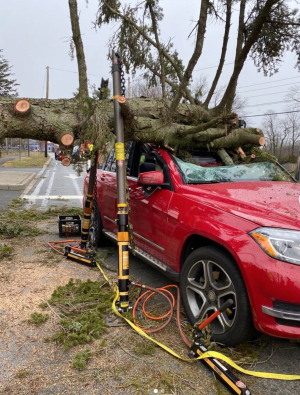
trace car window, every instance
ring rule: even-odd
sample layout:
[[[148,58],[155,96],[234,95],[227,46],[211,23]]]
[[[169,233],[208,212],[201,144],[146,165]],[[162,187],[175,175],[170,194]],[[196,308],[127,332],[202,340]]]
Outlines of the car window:
[[[108,171],[112,172],[116,172],[116,163],[115,152],[115,148],[112,148],[112,149],[106,161],[106,162],[103,163],[102,169]],[[129,174],[130,170],[130,166],[129,162],[131,151],[132,146],[133,142],[130,141],[125,143],[125,161],[127,174]]]
[[[131,141],[129,141],[125,143],[125,155],[126,173],[128,175],[130,175],[131,167],[131,162],[132,162],[131,158],[132,156],[132,152],[134,148],[134,143]]]
[[[139,173],[150,171],[163,171],[162,167],[157,160],[157,159],[155,156],[148,153],[142,152],[140,156],[139,163]]]
[[[112,164],[115,163],[115,149],[113,148],[109,154],[107,159],[104,163],[102,169],[108,171],[114,171],[116,170],[112,170]]]
[[[248,164],[242,164],[230,166],[223,166],[203,167],[192,163],[186,162],[174,157],[174,159],[186,183],[191,184],[196,184],[206,182],[229,182],[252,181],[281,181],[290,182],[293,180],[272,162],[260,162]]]

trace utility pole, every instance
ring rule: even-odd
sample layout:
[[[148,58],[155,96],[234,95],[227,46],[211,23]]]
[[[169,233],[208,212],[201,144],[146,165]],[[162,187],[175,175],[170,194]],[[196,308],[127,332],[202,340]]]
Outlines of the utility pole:
[[[46,85],[46,98],[48,101],[49,97],[49,66],[46,67],[47,72]],[[45,141],[45,156],[47,159],[48,155],[48,148],[47,141]]]

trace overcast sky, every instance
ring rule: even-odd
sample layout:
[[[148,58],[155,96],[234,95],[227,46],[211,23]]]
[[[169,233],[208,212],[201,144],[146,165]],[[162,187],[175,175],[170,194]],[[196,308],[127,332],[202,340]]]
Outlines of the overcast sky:
[[[13,66],[13,73],[19,84],[18,91],[20,97],[33,97],[38,98],[45,97],[46,91],[45,82],[46,78],[46,67],[50,66],[50,91],[49,95],[51,99],[72,97],[78,86],[78,78],[76,61],[71,61],[69,54],[69,39],[71,35],[68,0],[0,0],[1,21],[0,26],[0,47],[3,51],[4,56]],[[270,110],[277,112],[285,111],[287,103],[281,103],[290,88],[294,85],[300,84],[300,73],[294,68],[295,58],[293,54],[289,54],[283,61],[279,72],[271,77],[264,77],[262,73],[258,73],[251,60],[247,61],[239,79],[238,90],[243,97],[248,99],[249,106],[246,115],[262,114]],[[96,32],[93,27],[98,1],[90,0],[87,8],[85,0],[77,0],[80,11],[80,20],[88,71],[88,76],[90,83],[99,86],[101,77],[110,78],[110,63],[107,59],[107,41],[113,30],[114,26],[106,26]],[[162,37],[165,42],[173,38],[175,46],[186,65],[193,50],[193,38],[187,39],[194,26],[199,14],[200,0],[162,0],[161,5],[164,10],[165,19],[162,28]],[[219,59],[223,33],[223,26],[210,22],[207,31],[203,53],[195,69],[194,76],[195,81],[203,73],[212,81]],[[227,55],[223,74],[221,80],[221,85],[227,84],[232,69],[232,63],[234,59],[234,45],[236,37],[236,29],[233,29],[230,36],[231,42]],[[248,123],[260,125],[262,117],[247,118]]]

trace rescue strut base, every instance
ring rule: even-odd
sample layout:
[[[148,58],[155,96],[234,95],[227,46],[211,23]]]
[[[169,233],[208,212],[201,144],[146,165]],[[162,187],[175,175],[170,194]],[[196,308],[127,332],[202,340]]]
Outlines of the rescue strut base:
[[[96,266],[96,262],[95,261],[94,256],[84,256],[73,251],[71,246],[65,246],[64,256],[68,259],[84,265],[87,266],[91,267],[95,267]]]

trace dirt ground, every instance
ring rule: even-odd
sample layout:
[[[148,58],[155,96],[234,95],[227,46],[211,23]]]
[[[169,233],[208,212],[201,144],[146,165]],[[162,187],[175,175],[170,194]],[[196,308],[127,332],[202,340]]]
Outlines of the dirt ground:
[[[0,378],[0,394],[6,395],[99,394],[107,395],[130,394],[176,394],[180,395],[201,394],[205,395],[228,394],[229,392],[217,383],[212,374],[200,363],[188,363],[175,358],[157,347],[149,354],[136,352],[142,348],[147,349],[149,343],[127,326],[109,327],[104,337],[107,343],[88,362],[86,368],[80,372],[72,367],[72,362],[77,352],[88,349],[99,350],[100,339],[87,346],[77,346],[65,351],[62,346],[53,342],[44,342],[45,338],[55,333],[59,327],[59,319],[54,310],[46,310],[51,318],[38,327],[28,322],[32,312],[42,312],[38,304],[47,301],[58,286],[67,284],[70,278],[85,280],[101,280],[101,274],[95,270],[67,260],[51,251],[46,242],[52,240],[58,240],[58,226],[56,217],[41,222],[39,226],[49,232],[38,237],[6,240],[6,243],[14,246],[13,260],[5,259],[0,260],[0,279],[1,283],[0,298],[0,355],[1,359]],[[268,348],[264,348],[259,357],[260,364],[244,367],[248,369],[276,371],[282,373],[299,374],[299,344],[293,344],[287,341],[274,342],[267,337]],[[264,380],[236,373],[250,387],[253,395],[286,394],[298,394],[300,390],[300,382],[278,382],[274,380]],[[155,338],[165,342],[183,356],[187,358],[187,349],[173,327]],[[278,370],[279,366],[274,355],[279,359],[279,364],[284,361],[277,347],[288,350],[284,355],[288,354],[293,359],[284,362],[286,369]],[[116,279],[116,273],[104,269],[110,279]],[[117,257],[111,256],[110,263],[114,263]]]

